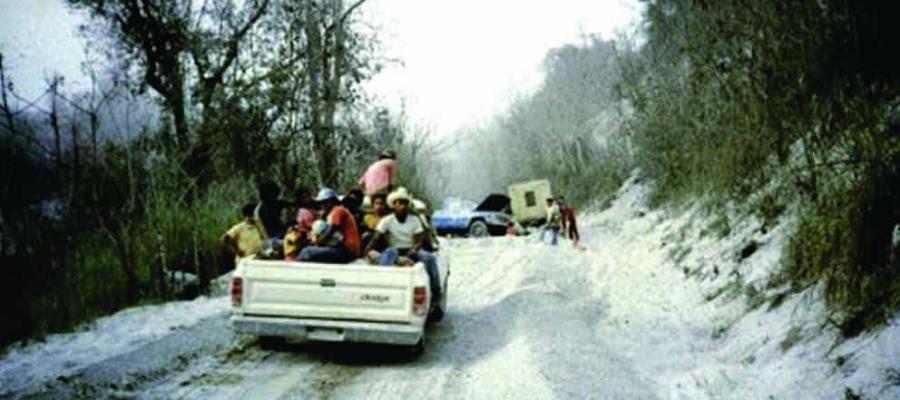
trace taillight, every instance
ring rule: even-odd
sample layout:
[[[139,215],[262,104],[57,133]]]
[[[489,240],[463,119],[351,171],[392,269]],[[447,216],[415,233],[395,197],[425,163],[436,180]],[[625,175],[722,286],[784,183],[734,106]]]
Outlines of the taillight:
[[[230,287],[230,291],[232,303],[232,307],[240,307],[242,303],[242,277],[233,277],[231,281]]]
[[[427,299],[427,294],[425,286],[420,286],[413,289],[413,313],[418,316],[422,316],[426,314],[428,310],[428,307],[426,303]]]

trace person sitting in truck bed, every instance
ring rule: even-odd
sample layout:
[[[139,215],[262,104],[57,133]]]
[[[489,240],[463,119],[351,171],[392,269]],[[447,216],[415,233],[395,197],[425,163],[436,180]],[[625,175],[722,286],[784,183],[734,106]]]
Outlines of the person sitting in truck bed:
[[[342,206],[335,191],[329,188],[322,188],[315,199],[328,225],[325,231],[315,237],[312,244],[301,251],[299,257],[299,261],[335,263],[348,263],[359,257],[360,251],[360,240],[356,223],[352,215],[346,208]],[[335,246],[325,246],[334,232],[340,232],[343,240]]]
[[[284,252],[285,260],[290,261],[298,261],[300,251],[310,244],[310,234],[313,224],[317,218],[312,197],[308,190],[304,188],[298,188],[295,192],[295,198],[297,209],[296,217],[294,222],[287,230],[284,237]]]
[[[439,300],[441,296],[441,289],[439,281],[437,261],[432,254],[424,250],[423,246],[427,233],[419,218],[409,213],[411,199],[407,191],[401,188],[391,193],[387,198],[387,202],[392,206],[394,213],[383,218],[375,229],[376,235],[366,248],[364,254],[369,254],[372,250],[374,244],[383,236],[387,237],[388,247],[382,254],[379,261],[380,265],[394,265],[400,256],[405,256],[415,261],[420,261],[424,264],[429,277],[433,303]]]
[[[372,207],[371,212],[365,214],[363,218],[363,223],[366,229],[373,231],[375,230],[378,224],[384,217],[390,213],[390,209],[387,207],[385,194],[377,194],[371,197],[371,201]]]
[[[425,202],[419,199],[412,198],[411,203],[411,213],[417,217],[418,217],[423,226],[425,233],[423,244],[423,249],[430,252],[435,252],[439,250],[437,231],[433,226],[431,219],[431,213],[429,209],[429,205]],[[406,190],[401,187],[400,189]]]
[[[375,230],[379,223],[390,211],[386,205],[386,195],[382,194],[377,194],[371,197],[371,201],[372,207],[370,212],[366,213],[363,217],[363,232],[361,235],[362,247],[366,248],[375,235]],[[383,250],[383,244],[376,243],[372,248],[376,250]]]
[[[241,212],[242,221],[231,227],[228,231],[224,233],[220,239],[223,244],[231,253],[235,255],[235,265],[242,259],[251,256],[259,252],[262,248],[262,244],[265,239],[265,235],[260,227],[259,223],[254,217],[254,211],[256,207],[253,203],[248,203],[242,207]]]
[[[364,199],[364,193],[359,189],[351,189],[341,200],[342,204],[353,216],[361,233],[365,231],[366,229],[365,225],[360,223],[363,219],[363,213],[361,209]]]
[[[296,190],[296,199],[297,211],[295,220],[296,224],[296,228],[301,235],[308,239],[312,229],[312,225],[317,218],[317,214],[316,205],[309,191],[304,188]]]
[[[285,232],[285,226],[283,218],[283,213],[286,203],[280,200],[281,189],[276,183],[270,180],[264,180],[258,186],[259,202],[254,212],[254,216],[261,224],[267,238],[276,239],[277,245],[280,245],[280,240],[283,236]]]

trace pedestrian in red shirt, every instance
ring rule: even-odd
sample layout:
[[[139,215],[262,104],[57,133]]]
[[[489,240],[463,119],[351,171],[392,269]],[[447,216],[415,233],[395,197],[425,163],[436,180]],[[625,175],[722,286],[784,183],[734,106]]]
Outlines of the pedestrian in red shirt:
[[[577,226],[574,207],[564,202],[564,197],[560,196],[559,201],[561,208],[564,231],[567,237],[572,240],[575,246],[577,247],[580,241],[580,237]]]

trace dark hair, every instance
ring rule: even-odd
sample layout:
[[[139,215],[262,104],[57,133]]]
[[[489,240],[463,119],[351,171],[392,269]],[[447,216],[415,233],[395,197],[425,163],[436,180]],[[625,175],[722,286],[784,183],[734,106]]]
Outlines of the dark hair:
[[[348,192],[347,197],[353,197],[361,199],[365,198],[364,197],[364,193],[361,189],[355,188],[357,189],[352,189]]]
[[[361,205],[363,201],[363,193],[360,189],[355,189],[348,192],[348,194],[344,197],[342,202],[344,206],[351,210],[357,210]]]
[[[294,190],[294,195],[295,199],[299,200],[306,195],[311,197],[312,195],[311,191],[308,188],[304,187],[299,187]]]
[[[277,201],[281,191],[280,187],[274,182],[270,180],[266,179],[259,183],[257,187],[259,195],[261,201],[268,202],[272,202]]]
[[[255,213],[256,205],[253,203],[246,203],[241,209],[241,216],[244,217],[252,217]]]
[[[547,198],[546,201],[547,203],[551,203],[555,200],[552,198]]]
[[[380,199],[386,203],[387,195],[382,193],[378,193],[371,196],[371,201],[374,206],[374,202],[378,199]]]

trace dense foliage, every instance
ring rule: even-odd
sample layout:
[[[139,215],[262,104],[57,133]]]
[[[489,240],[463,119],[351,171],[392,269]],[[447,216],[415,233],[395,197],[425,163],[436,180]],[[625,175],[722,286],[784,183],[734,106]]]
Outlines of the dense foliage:
[[[659,193],[671,197],[709,193],[737,199],[761,190],[768,182],[776,183],[775,191],[754,207],[762,211],[783,210],[788,203],[799,204],[801,219],[791,242],[788,275],[799,286],[824,283],[826,298],[836,314],[833,319],[848,336],[884,320],[900,307],[898,259],[890,258],[892,229],[900,220],[900,65],[890,49],[900,30],[892,20],[900,10],[895,3],[865,1],[775,2],[664,0],[646,3],[647,42],[640,50],[624,56],[623,92],[635,109],[630,128],[637,164],[659,183]]]
[[[518,180],[542,177],[550,178],[556,191],[576,200],[607,199],[630,170],[636,167],[655,182],[657,202],[706,200],[715,206],[728,201],[740,202],[771,225],[788,209],[800,216],[788,249],[784,278],[798,289],[821,284],[833,315],[831,320],[848,336],[884,322],[900,308],[900,262],[894,230],[900,220],[900,62],[893,54],[893,39],[900,36],[900,26],[893,21],[900,6],[890,2],[836,0],[798,2],[657,0],[645,2],[643,28],[635,37],[622,37],[614,43],[593,39],[553,50],[546,56],[544,85],[510,105],[495,121],[472,129],[474,161],[484,164],[486,178],[496,189]]]
[[[69,5],[90,15],[83,29],[91,61],[84,66],[93,83],[88,91],[66,90],[64,77],[48,79],[47,90],[39,99],[24,99],[8,77],[0,54],[0,172],[0,265],[6,267],[1,299],[12,311],[0,329],[0,344],[70,328],[88,319],[142,302],[165,300],[207,291],[209,281],[232,267],[233,258],[222,250],[218,237],[238,219],[241,205],[256,201],[256,184],[265,178],[281,185],[283,200],[292,201],[296,188],[316,189],[325,184],[346,192],[384,148],[397,150],[402,182],[427,197],[419,167],[430,155],[420,132],[367,97],[360,86],[381,68],[378,43],[374,32],[359,22],[358,11],[366,1],[316,0],[226,1],[204,2],[156,0],[120,1],[71,0]],[[180,287],[185,271],[198,277],[198,287],[186,292]]]

